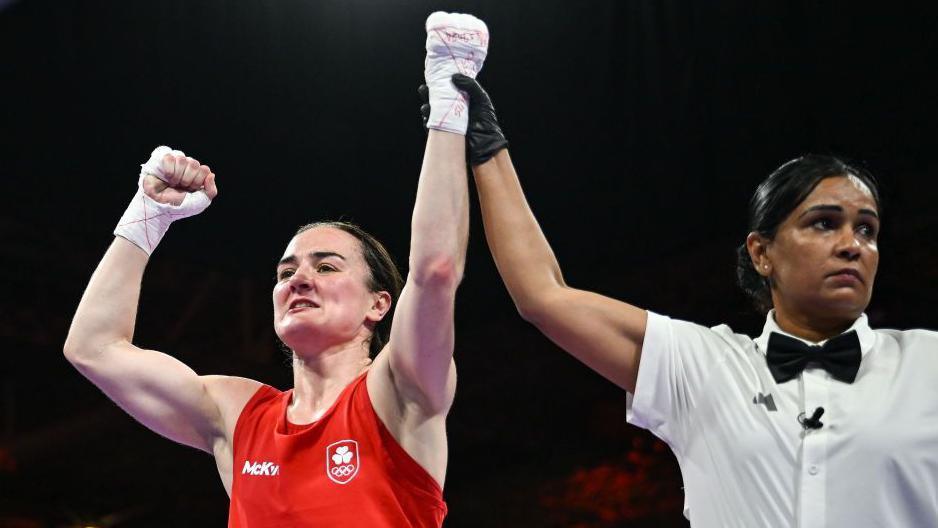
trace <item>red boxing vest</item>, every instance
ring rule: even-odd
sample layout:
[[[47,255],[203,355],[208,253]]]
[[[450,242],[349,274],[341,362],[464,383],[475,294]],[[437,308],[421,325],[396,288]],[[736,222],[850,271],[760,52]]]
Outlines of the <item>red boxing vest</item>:
[[[388,527],[439,528],[447,512],[440,486],[397,442],[377,416],[372,406],[363,374],[345,388],[333,406],[317,421],[308,425],[294,425],[286,421],[286,409],[293,391],[282,392],[267,385],[260,387],[241,412],[234,432],[232,488],[228,528],[309,527],[375,528]]]

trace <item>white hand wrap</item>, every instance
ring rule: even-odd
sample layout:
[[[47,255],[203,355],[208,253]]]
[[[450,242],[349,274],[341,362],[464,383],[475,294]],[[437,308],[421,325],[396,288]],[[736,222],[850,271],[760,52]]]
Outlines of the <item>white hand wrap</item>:
[[[114,230],[114,235],[127,239],[150,255],[174,220],[195,215],[201,212],[209,206],[211,201],[203,190],[187,193],[180,205],[165,204],[156,201],[146,195],[143,189],[143,183],[146,175],[152,175],[164,181],[169,179],[162,171],[162,158],[169,153],[180,156],[184,155],[181,151],[173,150],[165,146],[160,146],[155,149],[146,163],[142,164],[137,191]]]
[[[434,12],[426,20],[427,39],[426,44],[427,55],[425,62],[425,82],[429,89],[430,116],[427,122],[428,128],[457,133],[465,135],[468,125],[468,104],[466,96],[451,83],[452,74],[459,73],[475,78],[482,67],[487,51],[489,36],[486,24],[472,15],[440,12]]]

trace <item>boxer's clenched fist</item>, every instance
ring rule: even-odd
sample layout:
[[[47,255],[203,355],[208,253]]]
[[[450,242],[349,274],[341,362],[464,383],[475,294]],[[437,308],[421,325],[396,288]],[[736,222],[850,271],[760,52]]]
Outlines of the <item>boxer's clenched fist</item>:
[[[181,152],[160,146],[154,151],[149,161],[142,165],[141,179],[141,186],[146,195],[158,202],[176,205],[181,205],[187,193],[203,190],[210,201],[217,196],[217,188],[215,182],[215,175],[208,165],[203,165],[197,160]]]
[[[218,193],[215,181],[215,175],[208,166],[200,164],[198,160],[186,156],[183,152],[160,146],[154,150],[147,162],[141,165],[138,190],[115,229],[114,234],[126,239],[139,247],[150,255],[173,221],[198,214],[208,207]]]

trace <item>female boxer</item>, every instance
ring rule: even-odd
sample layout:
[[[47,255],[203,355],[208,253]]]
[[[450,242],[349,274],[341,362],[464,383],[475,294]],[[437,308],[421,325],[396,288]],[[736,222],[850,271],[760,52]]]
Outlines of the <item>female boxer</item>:
[[[91,279],[75,315],[65,347],[65,357],[135,419],[163,436],[212,454],[230,498],[229,527],[440,527],[447,510],[441,494],[447,466],[446,416],[454,396],[456,376],[453,360],[453,303],[464,268],[468,218],[464,139],[467,113],[442,110],[466,104],[449,79],[455,71],[475,75],[484,60],[488,38],[485,24],[470,15],[435,13],[427,19],[426,81],[441,112],[431,124],[412,220],[410,270],[404,287],[391,259],[380,243],[356,226],[332,221],[305,226],[291,239],[278,263],[272,297],[275,331],[293,355],[293,388],[283,392],[248,378],[199,375],[170,355],[134,346],[133,333],[142,275],[153,250],[173,220],[199,213],[218,195],[214,174],[209,167],[168,147],[159,147],[143,167],[137,193],[115,231],[117,235]],[[382,334],[396,300],[397,304],[386,345]]]

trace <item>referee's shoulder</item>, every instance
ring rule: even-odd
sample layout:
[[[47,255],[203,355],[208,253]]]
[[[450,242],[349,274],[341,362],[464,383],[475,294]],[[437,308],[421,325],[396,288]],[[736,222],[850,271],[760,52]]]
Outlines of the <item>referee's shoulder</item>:
[[[873,331],[880,336],[880,340],[887,342],[892,341],[898,345],[903,350],[911,349],[922,350],[933,354],[938,355],[938,331],[920,328],[907,329],[903,330],[902,329],[880,328]]]

